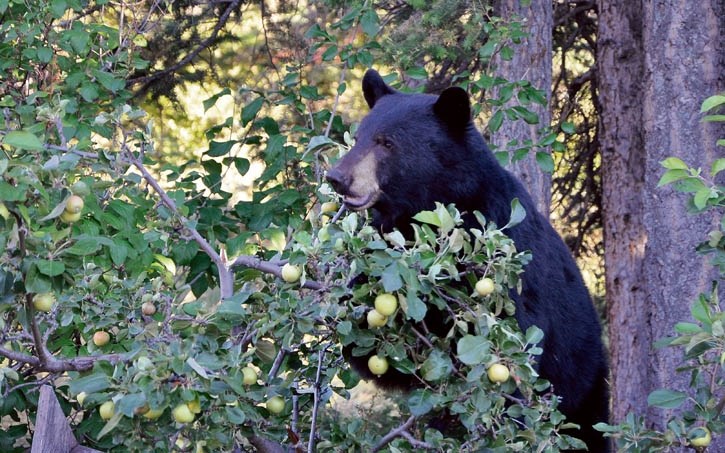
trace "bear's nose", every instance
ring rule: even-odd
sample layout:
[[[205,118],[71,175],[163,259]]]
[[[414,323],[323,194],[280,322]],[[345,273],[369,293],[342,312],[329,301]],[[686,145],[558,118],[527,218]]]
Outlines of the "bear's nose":
[[[334,167],[328,171],[326,175],[326,178],[336,192],[341,195],[345,195],[347,191],[348,187],[347,179],[343,173],[336,167]]]

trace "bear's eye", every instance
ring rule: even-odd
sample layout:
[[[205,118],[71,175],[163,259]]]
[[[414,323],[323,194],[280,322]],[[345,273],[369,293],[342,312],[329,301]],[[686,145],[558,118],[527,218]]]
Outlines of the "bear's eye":
[[[394,145],[392,141],[388,138],[383,136],[378,136],[376,142],[380,145],[384,147],[389,150],[393,149]]]

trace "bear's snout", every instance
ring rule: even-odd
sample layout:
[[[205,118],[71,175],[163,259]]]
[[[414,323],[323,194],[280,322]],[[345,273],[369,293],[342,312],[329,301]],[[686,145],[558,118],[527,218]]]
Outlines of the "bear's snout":
[[[336,167],[334,167],[328,171],[326,175],[326,179],[337,193],[344,196],[348,193],[349,187],[349,178],[346,178],[342,171],[341,171]]]

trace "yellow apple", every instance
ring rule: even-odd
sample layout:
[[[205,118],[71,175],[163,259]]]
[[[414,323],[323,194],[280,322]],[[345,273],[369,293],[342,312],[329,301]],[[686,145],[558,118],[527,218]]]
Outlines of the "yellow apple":
[[[61,221],[70,224],[77,222],[81,217],[81,212],[72,213],[67,211],[64,211],[60,216]]]
[[[389,316],[393,314],[397,308],[398,302],[396,297],[392,294],[388,293],[384,293],[377,296],[374,303],[376,310],[381,314],[385,316]]]
[[[376,376],[380,376],[386,373],[389,367],[387,359],[378,355],[374,355],[369,358],[368,363],[368,367],[371,372]]]
[[[286,263],[282,268],[281,272],[283,280],[289,283],[293,283],[299,280],[301,276],[301,271],[299,267],[290,263]]]
[[[694,428],[704,431],[704,435],[697,437],[695,437],[690,440],[690,444],[694,447],[706,447],[710,445],[712,438],[710,430],[707,427],[703,426],[702,427]]]
[[[493,279],[486,277],[481,279],[476,283],[475,288],[477,294],[484,297],[489,295],[493,293],[495,289],[495,285]]]
[[[114,415],[115,409],[115,405],[113,401],[106,401],[100,406],[99,411],[100,415],[103,420],[108,420]]]
[[[65,212],[72,214],[76,214],[81,212],[84,206],[84,202],[82,198],[77,195],[71,195],[67,200],[65,208]]]
[[[34,308],[39,311],[45,312],[49,312],[55,302],[55,297],[53,293],[42,293],[38,294],[35,294],[32,300]]]
[[[387,317],[379,312],[375,308],[367,313],[367,322],[369,328],[375,328],[383,326],[387,323]]]
[[[339,204],[335,202],[330,201],[328,202],[322,203],[320,210],[321,213],[324,214],[336,213],[337,212],[339,208]]]
[[[194,415],[186,403],[181,403],[175,407],[172,411],[172,415],[175,421],[182,423],[188,423],[194,421]]]
[[[163,414],[164,410],[165,409],[162,408],[158,409],[150,409],[146,412],[142,416],[148,419],[154,420],[158,418]]]
[[[110,335],[108,332],[104,331],[96,331],[93,336],[93,342],[96,346],[100,347],[106,345],[110,340]]]
[[[508,380],[510,375],[509,369],[505,365],[497,363],[490,366],[487,372],[489,380],[496,383],[502,383]]]
[[[245,385],[249,385],[256,384],[258,376],[256,370],[250,367],[244,367],[242,370],[243,378],[243,382]]]

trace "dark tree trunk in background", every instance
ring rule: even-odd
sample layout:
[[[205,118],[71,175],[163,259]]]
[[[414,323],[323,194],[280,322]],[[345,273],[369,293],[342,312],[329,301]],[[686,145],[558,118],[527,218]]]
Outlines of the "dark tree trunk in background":
[[[501,146],[514,139],[520,143],[527,139],[538,142],[537,130],[550,124],[551,118],[549,103],[552,80],[552,46],[553,8],[551,2],[543,1],[533,1],[530,6],[521,6],[520,0],[496,0],[495,5],[495,15],[504,18],[522,17],[525,21],[524,25],[529,35],[521,44],[516,46],[513,59],[509,61],[496,58],[497,74],[509,80],[529,80],[534,87],[546,91],[547,105],[543,106],[535,104],[527,105],[528,109],[539,115],[539,125],[530,125],[521,120],[515,122],[505,121],[500,129],[492,135],[491,142]],[[517,162],[509,167],[522,181],[531,194],[538,209],[548,218],[551,198],[551,175],[543,172],[536,161],[534,153],[530,153],[525,159]]]
[[[603,206],[607,297],[612,375],[613,422],[621,422],[627,413],[647,414],[652,424],[661,428],[666,414],[648,408],[646,401],[649,392],[661,388],[687,390],[689,374],[674,371],[682,357],[682,349],[654,349],[652,342],[674,333],[675,322],[690,320],[689,307],[699,293],[707,290],[715,275],[705,259],[694,253],[695,245],[705,239],[708,226],[706,217],[686,214],[686,197],[668,187],[657,189],[656,185],[663,172],[659,162],[669,156],[677,156],[692,166],[708,168],[715,158],[724,155],[714,144],[723,128],[711,123],[701,123],[700,105],[703,99],[725,89],[723,45],[725,5],[723,0],[662,0],[657,2],[624,0],[600,0],[599,7],[598,63],[603,180]]]

